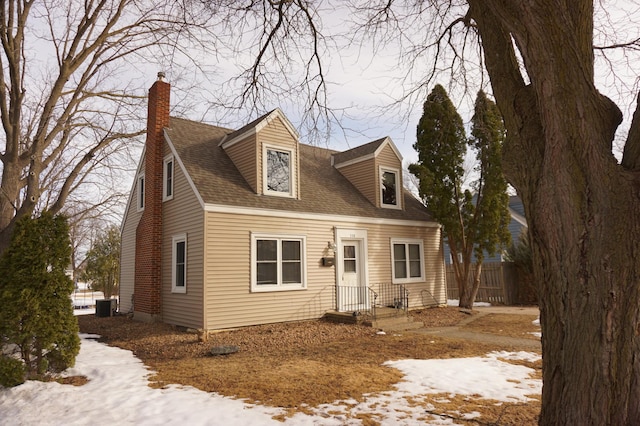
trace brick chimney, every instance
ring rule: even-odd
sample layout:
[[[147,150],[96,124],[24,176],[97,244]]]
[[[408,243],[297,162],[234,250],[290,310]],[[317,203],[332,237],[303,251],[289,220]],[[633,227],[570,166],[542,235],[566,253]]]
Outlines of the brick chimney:
[[[136,231],[135,272],[134,287],[134,318],[146,321],[155,321],[161,318],[161,300],[162,282],[161,278],[162,212],[163,164],[164,128],[169,126],[170,91],[170,84],[163,81],[164,73],[159,72],[157,80],[149,90],[148,105],[147,130],[145,149],[144,187],[144,209]]]

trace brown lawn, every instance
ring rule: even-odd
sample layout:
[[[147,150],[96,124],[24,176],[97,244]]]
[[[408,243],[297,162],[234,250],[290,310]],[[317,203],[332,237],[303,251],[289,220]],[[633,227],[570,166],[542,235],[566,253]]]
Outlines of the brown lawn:
[[[516,347],[506,348],[491,342],[490,336],[482,343],[428,336],[411,332],[376,334],[376,330],[362,326],[335,324],[322,320],[251,327],[214,334],[206,343],[198,341],[197,335],[163,324],[148,324],[133,321],[125,316],[101,318],[90,315],[78,317],[81,332],[102,335],[100,341],[131,351],[156,373],[151,386],[160,387],[170,383],[194,386],[202,390],[287,409],[288,415],[326,403],[352,398],[361,402],[364,395],[390,390],[403,378],[399,371],[382,365],[385,361],[403,359],[425,359],[481,356],[491,351],[520,349]],[[500,403],[467,396],[417,395],[410,402],[426,407],[425,414],[436,413],[454,418],[458,424],[477,424],[522,425],[536,424],[540,408],[539,401],[522,404]],[[466,325],[465,329],[507,336],[525,337],[527,332],[540,331],[530,323],[534,318],[524,315],[486,315]],[[414,318],[431,327],[452,326],[470,317],[452,307],[427,309],[413,313]],[[234,345],[240,348],[234,355],[210,356],[210,348],[221,345]],[[375,415],[359,416],[364,425],[379,425]],[[471,421],[460,420],[463,413],[479,412],[482,416]],[[530,366],[540,375],[541,366],[539,362]]]

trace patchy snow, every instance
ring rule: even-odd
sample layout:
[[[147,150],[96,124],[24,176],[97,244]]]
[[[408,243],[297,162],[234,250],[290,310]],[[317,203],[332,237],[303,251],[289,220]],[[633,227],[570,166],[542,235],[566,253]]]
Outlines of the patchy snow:
[[[460,302],[458,299],[448,299],[447,302],[447,306],[451,306],[458,307]],[[487,307],[492,306],[491,303],[485,302],[474,302],[473,306],[476,307]]]
[[[89,377],[89,383],[80,387],[32,381],[11,389],[0,389],[0,417],[2,425],[57,425],[61,423],[77,425],[99,425],[113,423],[120,425],[282,425],[273,416],[284,413],[283,409],[250,404],[243,401],[203,391],[187,386],[172,385],[162,389],[153,389],[148,386],[148,377],[153,373],[128,351],[98,343],[95,335],[81,334],[82,347],[74,368],[67,370],[66,375],[83,375]],[[531,395],[540,394],[542,381],[530,378],[531,368],[512,364],[501,360],[539,360],[541,355],[527,352],[494,352],[482,357],[453,359],[388,361],[384,364],[398,369],[405,375],[404,380],[388,391],[374,395],[367,395],[362,403],[354,400],[340,401],[309,409],[312,414],[298,413],[286,420],[285,425],[300,426],[315,425],[330,426],[362,424],[354,416],[361,414],[373,414],[383,424],[424,424],[425,407],[408,402],[428,394],[472,395],[506,402],[527,401]],[[95,314],[95,301],[104,298],[101,292],[76,291],[72,296],[75,315]],[[429,425],[448,425],[455,424],[451,418],[434,416]],[[448,306],[458,306],[459,300],[448,300]],[[480,414],[469,413],[462,416],[469,419]],[[473,306],[492,306],[480,301]],[[540,326],[538,318],[532,324]]]
[[[540,327],[540,321],[539,316],[536,320],[532,321],[532,324],[536,326]],[[540,338],[542,337],[542,333],[540,332],[532,332],[528,333],[531,334],[535,336],[536,337]]]
[[[534,369],[501,361],[499,358],[508,359],[532,359],[534,354],[524,353],[491,353],[484,357],[426,360],[403,360],[384,363],[405,373],[405,381],[398,384],[398,390],[407,394],[440,393],[471,395],[478,395],[483,398],[515,402],[525,402],[530,399],[526,395],[541,394],[541,381],[529,378]]]
[[[283,409],[250,404],[214,393],[207,393],[188,386],[172,385],[162,389],[153,389],[148,386],[148,376],[153,373],[129,351],[107,346],[94,340],[98,336],[81,334],[81,350],[77,358],[75,367],[66,371],[66,375],[85,375],[90,381],[82,387],[32,381],[10,389],[0,389],[0,422],[6,426],[53,425],[65,424],[76,425],[230,425],[280,425],[284,423],[271,419],[275,415],[283,413]],[[364,401],[339,401],[310,409],[311,414],[298,413],[286,420],[283,425],[303,426],[312,425],[359,425],[361,421],[354,418],[357,414],[372,413],[383,424],[424,424],[425,406],[410,403],[410,399],[427,394],[440,393],[477,395],[502,401],[527,401],[527,396],[541,393],[541,381],[530,378],[531,369],[499,360],[502,359],[539,359],[539,355],[526,352],[495,352],[482,357],[440,360],[406,360],[390,361],[384,364],[404,372],[404,380],[388,391],[373,395],[367,395]],[[434,417],[428,424],[454,424],[450,418]]]

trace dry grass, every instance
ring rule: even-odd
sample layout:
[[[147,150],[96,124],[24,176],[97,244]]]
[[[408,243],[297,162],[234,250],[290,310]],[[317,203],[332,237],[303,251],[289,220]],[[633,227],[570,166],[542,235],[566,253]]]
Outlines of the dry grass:
[[[540,327],[532,324],[538,317],[534,315],[519,315],[497,314],[488,314],[477,319],[470,323],[463,326],[463,330],[485,333],[495,334],[495,335],[539,340],[540,338],[531,333],[540,332]]]
[[[384,361],[410,358],[425,359],[481,356],[491,351],[505,349],[495,344],[440,338],[413,333],[391,333],[379,336],[372,328],[315,321],[260,326],[219,333],[204,343],[198,341],[197,336],[163,324],[148,324],[136,322],[124,317],[102,318],[86,316],[79,318],[81,332],[101,334],[101,341],[131,351],[156,372],[153,386],[160,387],[173,383],[193,386],[202,390],[287,409],[287,416],[326,403],[348,399],[363,401],[363,395],[391,390],[402,376],[397,370],[382,365]],[[461,403],[456,396],[447,406],[433,403],[433,395],[415,397],[428,408],[432,406],[439,413],[480,411],[483,420],[490,423],[499,418],[501,424],[534,424],[523,419],[535,419],[539,413],[540,405],[533,403],[497,408],[489,401],[468,402],[454,410],[449,407]],[[456,308],[435,308],[414,314],[430,326],[454,325],[468,316],[459,312]],[[210,348],[219,345],[236,345],[241,349],[235,354],[223,356],[210,356]],[[365,425],[379,425],[376,414],[360,418]],[[502,331],[517,320],[503,318]]]

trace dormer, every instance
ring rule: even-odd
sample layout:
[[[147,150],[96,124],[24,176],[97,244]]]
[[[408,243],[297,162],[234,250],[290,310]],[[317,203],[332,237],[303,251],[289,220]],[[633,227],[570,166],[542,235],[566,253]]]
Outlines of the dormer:
[[[334,154],[332,158],[332,165],[344,176],[374,205],[379,208],[404,209],[402,170],[402,157],[397,148],[389,137],[385,137],[361,146],[342,152]]]
[[[250,123],[238,130],[229,134],[219,143],[256,194],[298,199],[300,194],[299,175],[299,135],[293,126],[280,109],[275,109]]]

